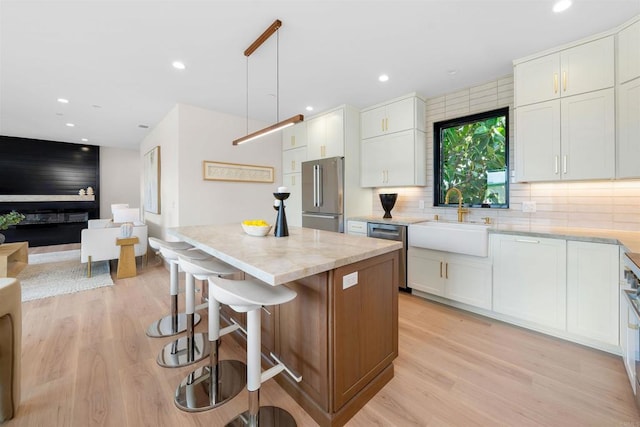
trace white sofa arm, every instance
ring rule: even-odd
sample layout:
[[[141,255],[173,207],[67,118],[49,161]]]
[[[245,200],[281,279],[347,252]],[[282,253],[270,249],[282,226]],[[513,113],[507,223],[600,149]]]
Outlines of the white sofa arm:
[[[81,263],[87,263],[90,256],[92,261],[99,261],[117,259],[119,258],[120,247],[116,245],[116,239],[120,237],[120,228],[117,226],[104,228],[93,228],[83,229],[81,233]],[[138,226],[134,226],[132,236],[138,237],[139,241],[134,247],[135,256],[144,256],[147,252],[148,236],[148,229],[147,225],[142,225]]]

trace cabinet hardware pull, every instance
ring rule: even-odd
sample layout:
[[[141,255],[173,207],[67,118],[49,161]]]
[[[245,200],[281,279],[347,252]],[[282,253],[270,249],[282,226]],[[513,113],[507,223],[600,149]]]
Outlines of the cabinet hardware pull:
[[[385,128],[384,121],[384,119],[385,118],[381,119],[381,132],[384,132]]]
[[[291,163],[291,167],[292,171],[295,171],[296,170],[295,161],[296,160],[292,160]]]
[[[449,262],[445,263],[445,279],[448,279],[448,263]]]
[[[440,278],[444,277],[443,276],[443,263],[441,260],[440,265]]]
[[[554,94],[557,94],[558,92],[558,74],[556,73],[554,73]]]
[[[636,330],[640,329],[639,325],[630,323],[629,321],[628,323],[628,328],[634,330]]]
[[[389,128],[388,125],[388,118],[385,118],[385,129],[387,132]]]
[[[325,157],[326,153],[326,147],[327,146],[323,145],[321,147],[321,157]]]
[[[385,183],[385,171],[383,170],[381,171],[382,175],[382,183]]]
[[[526,243],[530,243],[537,244],[541,242],[537,240],[523,239],[516,239],[516,242]]]
[[[565,71],[563,71],[563,91],[566,92],[567,88],[567,72]]]
[[[567,155],[564,155],[563,158],[563,174],[566,174],[567,172]]]
[[[558,156],[555,156],[554,159],[554,174],[558,174],[559,170],[558,167],[559,163],[559,159]]]
[[[291,185],[293,186],[297,185],[295,183],[295,175],[294,175],[292,176],[291,177]]]

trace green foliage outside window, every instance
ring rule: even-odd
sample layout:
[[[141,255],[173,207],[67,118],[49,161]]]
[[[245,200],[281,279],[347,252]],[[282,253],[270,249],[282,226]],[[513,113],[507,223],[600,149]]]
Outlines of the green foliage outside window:
[[[436,147],[440,148],[436,155],[436,205],[444,205],[446,191],[454,186],[463,193],[463,201],[466,206],[487,207],[508,207],[508,181],[507,177],[508,165],[508,109],[502,109],[435,124],[436,138]],[[458,204],[457,196],[453,192],[448,202]]]

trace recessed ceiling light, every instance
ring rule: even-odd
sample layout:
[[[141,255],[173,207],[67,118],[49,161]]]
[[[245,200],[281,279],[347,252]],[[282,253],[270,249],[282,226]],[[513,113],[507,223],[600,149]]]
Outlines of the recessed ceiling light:
[[[455,76],[458,72],[458,70],[454,69],[450,69],[452,70],[448,70],[447,73],[450,76]]]
[[[389,76],[385,74],[383,74],[379,76],[378,79],[381,82],[385,82],[389,80]]]
[[[98,109],[103,107],[101,106],[96,104],[92,104],[92,107]]]
[[[89,141],[88,138],[81,138],[81,141],[84,142],[88,142]]]
[[[554,13],[559,13],[564,11],[568,9],[572,4],[572,0],[559,0],[554,4],[553,9]]]
[[[138,127],[143,129],[147,129],[150,127],[147,125],[143,124],[139,124]]]
[[[76,125],[72,123],[66,123],[66,126],[69,127],[73,127]]]
[[[306,109],[306,111],[312,111],[314,110],[313,106],[308,106],[304,109]]]
[[[69,100],[64,98],[59,98],[56,100],[60,103],[66,104],[69,103]]]
[[[172,64],[173,67],[180,70],[184,70],[186,67],[184,63],[180,61],[174,61]]]

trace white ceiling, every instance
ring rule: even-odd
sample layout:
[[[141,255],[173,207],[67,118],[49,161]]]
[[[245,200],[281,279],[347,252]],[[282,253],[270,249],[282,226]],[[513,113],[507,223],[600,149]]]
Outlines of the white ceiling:
[[[428,98],[485,82],[512,73],[512,60],[616,27],[640,13],[640,0],[574,0],[574,6],[560,15],[551,11],[553,0],[468,0],[290,1],[88,0],[65,1],[0,0],[0,134],[5,135],[80,143],[83,136],[90,144],[135,149],[150,130],[138,127],[142,124],[153,128],[177,102],[246,117],[248,84],[249,116],[269,124],[305,111],[306,105],[313,105],[316,113],[344,103],[361,108],[414,91]],[[272,37],[247,61],[242,52],[277,18],[284,22],[278,37]],[[186,63],[187,69],[179,72],[170,65],[176,58]],[[391,80],[381,84],[376,78],[385,72]],[[276,74],[276,48],[279,47],[279,79]],[[61,97],[71,101],[66,106],[55,101]],[[276,101],[279,81],[279,115]]]

